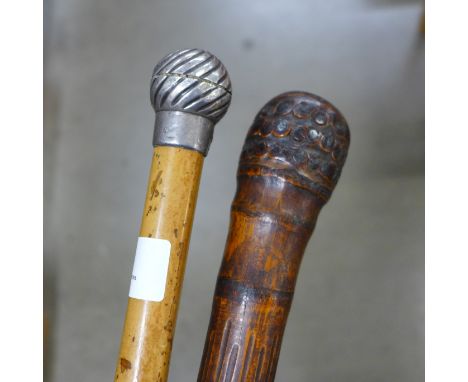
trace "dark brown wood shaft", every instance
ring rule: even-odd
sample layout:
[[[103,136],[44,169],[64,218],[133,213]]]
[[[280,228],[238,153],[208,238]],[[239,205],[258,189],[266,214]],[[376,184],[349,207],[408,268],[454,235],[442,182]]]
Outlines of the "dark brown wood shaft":
[[[315,226],[319,212],[330,196],[337,181],[346,156],[349,140],[349,133],[343,117],[332,105],[319,97],[307,93],[293,92],[276,97],[261,110],[248,134],[241,157],[238,174],[238,188],[232,205],[230,226],[224,255],[216,286],[211,318],[198,378],[199,382],[274,381],[284,331],[304,250]]]

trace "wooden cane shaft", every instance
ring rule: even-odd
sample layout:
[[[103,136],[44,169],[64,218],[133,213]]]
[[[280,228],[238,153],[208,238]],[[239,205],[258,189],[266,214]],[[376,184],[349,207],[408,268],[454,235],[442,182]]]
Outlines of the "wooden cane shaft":
[[[141,224],[140,237],[145,237],[169,240],[171,244],[170,260],[164,298],[161,302],[145,301],[129,297],[121,344],[114,381],[143,382],[149,381],[162,382],[167,380],[173,338],[189,243],[203,161],[203,156],[199,152],[176,147],[161,146],[154,149],[144,210]]]
[[[241,177],[231,212],[231,222],[225,251],[216,287],[210,326],[198,381],[273,381],[279,356],[283,333],[285,328],[303,253],[314,226],[321,204],[307,193],[279,179]],[[308,211],[298,222],[284,212],[287,210],[293,211],[297,210]]]

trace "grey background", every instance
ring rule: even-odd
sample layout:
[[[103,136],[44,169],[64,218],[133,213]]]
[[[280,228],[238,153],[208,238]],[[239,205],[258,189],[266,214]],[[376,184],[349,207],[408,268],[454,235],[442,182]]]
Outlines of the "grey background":
[[[341,110],[349,122],[352,138],[347,164],[334,195],[321,214],[316,231],[306,250],[284,339],[276,381],[310,381],[423,381],[424,369],[424,39],[417,30],[423,3],[409,0],[195,1],[49,0],[45,2],[44,143],[45,198],[44,203],[44,278],[45,310],[51,324],[46,354],[46,380],[60,382],[91,382],[112,380],[124,317],[131,270],[149,171],[154,114],[149,103],[149,79],[154,65],[168,52],[181,48],[198,47],[210,50],[222,60],[230,72],[234,97],[229,112],[216,128],[214,140],[203,171],[173,352],[170,381],[195,381],[210,313],[212,295],[226,237],[230,205],[235,189],[235,173],[242,143],[254,115],[266,101],[281,92],[294,89],[307,90],[327,98]]]

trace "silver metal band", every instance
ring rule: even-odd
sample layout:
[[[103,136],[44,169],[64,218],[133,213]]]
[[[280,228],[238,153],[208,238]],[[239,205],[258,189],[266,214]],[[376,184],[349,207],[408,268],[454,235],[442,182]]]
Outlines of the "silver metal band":
[[[213,137],[214,123],[207,118],[186,112],[176,111],[158,111],[156,114],[155,126],[153,138],[153,146],[173,146],[182,147],[198,151],[206,157]]]

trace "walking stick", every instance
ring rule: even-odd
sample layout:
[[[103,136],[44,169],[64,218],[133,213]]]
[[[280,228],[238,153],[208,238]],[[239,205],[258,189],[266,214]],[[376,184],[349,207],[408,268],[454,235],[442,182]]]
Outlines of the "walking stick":
[[[202,50],[192,49],[177,51],[167,56],[155,67],[151,82],[151,101],[156,113],[153,143],[154,148],[146,198],[131,280],[128,305],[114,381],[156,381],[163,382],[167,380],[172,343],[189,242],[203,161],[212,139],[214,126],[227,111],[231,98],[231,83],[226,69],[214,55]]]
[[[318,215],[323,205],[328,201],[340,175],[347,153],[349,142],[349,131],[345,120],[338,110],[327,101],[317,96],[302,92],[290,92],[278,96],[266,104],[256,117],[248,133],[240,159],[237,176],[238,186],[232,205],[230,227],[223,259],[216,286],[211,317],[198,378],[199,382],[225,381],[268,382],[274,380],[284,330],[303,253],[315,226]]]

